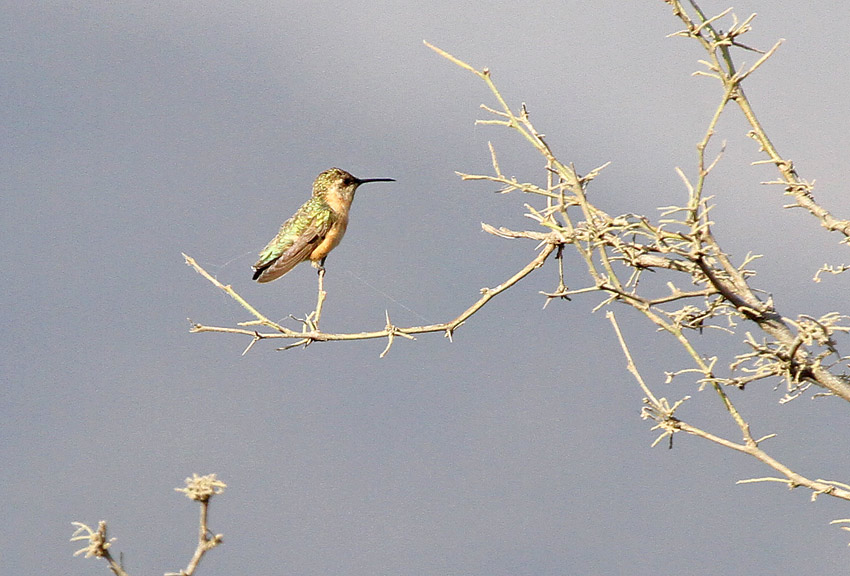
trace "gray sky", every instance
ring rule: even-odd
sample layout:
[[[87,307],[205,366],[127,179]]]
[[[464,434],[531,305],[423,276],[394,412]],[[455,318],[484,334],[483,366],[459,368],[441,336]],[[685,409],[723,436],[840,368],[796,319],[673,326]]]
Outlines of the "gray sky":
[[[2,309],[2,511],[0,573],[106,574],[106,566],[72,557],[71,522],[107,520],[131,574],[156,574],[184,567],[194,547],[197,507],[172,490],[192,473],[216,472],[230,487],[213,502],[211,528],[227,538],[202,564],[200,574],[390,574],[455,575],[847,573],[848,535],[827,523],[850,515],[845,504],[776,485],[735,485],[737,479],[770,474],[764,466],[697,440],[678,436],[674,450],[648,447],[656,436],[639,417],[641,399],[603,313],[590,314],[598,296],[542,307],[540,292],[558,286],[552,263],[486,307],[457,332],[453,344],[436,334],[397,342],[384,360],[381,341],[320,345],[281,353],[263,341],[243,358],[244,338],[189,333],[186,318],[222,326],[249,319],[240,308],[183,264],[184,251],[276,320],[307,313],[315,303],[315,272],[306,264],[271,285],[252,284],[249,265],[277,228],[307,197],[312,180],[323,169],[336,165],[362,177],[393,177],[399,182],[361,189],[344,243],[328,259],[324,329],[354,331],[382,328],[386,309],[398,326],[445,321],[534,258],[534,245],[485,235],[479,222],[526,228],[522,195],[493,195],[491,185],[460,182],[453,171],[488,172],[491,139],[508,174],[541,183],[541,162],[513,134],[472,123],[493,100],[479,81],[422,46],[423,38],[479,67],[489,66],[511,105],[527,102],[534,121],[560,156],[583,172],[611,160],[590,193],[610,213],[644,212],[685,198],[675,166],[694,174],[696,144],[721,94],[716,82],[690,76],[702,55],[692,41],[665,37],[680,27],[662,1],[531,2],[512,7],[493,2],[155,2],[4,2],[0,30],[0,177],[5,303]],[[749,1],[735,6],[740,17],[759,11],[749,43],[764,48],[785,37],[777,56],[747,84],[748,93],[774,141],[829,208],[846,218],[848,137],[847,10],[816,3]],[[759,157],[739,114],[732,112],[720,125],[727,153],[711,182],[718,236],[736,257],[762,252],[755,285],[772,293],[787,315],[845,309],[850,278],[809,281],[822,262],[847,262],[846,253],[805,214],[783,211],[780,189],[757,185],[776,176],[768,167],[748,165]],[[803,474],[849,482],[846,406],[834,399],[777,405],[782,393],[763,384],[733,395],[759,435],[781,433],[768,449]],[[716,399],[684,379],[664,386],[663,372],[687,366],[684,356],[632,313],[617,309],[641,369],[659,396],[694,396],[682,416],[706,427],[723,416]],[[704,2],[712,14],[728,5]],[[725,423],[715,430],[738,437]]]

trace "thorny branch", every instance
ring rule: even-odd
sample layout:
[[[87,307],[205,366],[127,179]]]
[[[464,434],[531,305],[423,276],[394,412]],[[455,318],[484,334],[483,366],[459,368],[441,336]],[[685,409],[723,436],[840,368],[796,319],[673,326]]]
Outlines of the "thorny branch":
[[[547,162],[547,171],[555,174],[558,180],[546,189],[504,176],[491,145],[494,175],[461,175],[463,179],[490,181],[502,185],[500,192],[518,191],[546,197],[547,207],[539,211],[527,205],[527,216],[558,237],[562,244],[571,244],[579,252],[592,281],[592,286],[571,290],[563,289],[546,295],[555,299],[599,290],[608,294],[601,306],[617,301],[631,305],[641,311],[659,328],[673,335],[691,356],[703,375],[703,382],[713,384],[720,395],[722,381],[691,344],[684,331],[719,327],[711,321],[723,316],[733,324],[737,318],[754,322],[768,337],[774,350],[774,374],[786,376],[790,395],[799,394],[802,385],[815,384],[850,402],[850,381],[843,375],[831,371],[842,359],[832,348],[831,334],[850,330],[833,315],[826,324],[823,338],[814,343],[820,350],[799,344],[798,322],[777,313],[770,298],[762,300],[748,282],[753,272],[747,268],[748,260],[736,266],[718,243],[711,230],[709,198],[704,193],[706,180],[719,159],[706,160],[705,152],[727,103],[740,98],[740,81],[754,71],[773,52],[768,52],[751,68],[728,83],[698,147],[698,172],[694,182],[679,170],[689,194],[686,206],[670,206],[662,209],[662,218],[657,225],[645,217],[631,214],[611,216],[590,202],[586,194],[587,184],[600,173],[600,167],[581,178],[572,167],[559,161],[531,122],[525,104],[516,114],[509,108],[493,83],[489,69],[478,70],[442,50],[426,43],[434,51],[482,79],[500,104],[500,109],[483,108],[498,118],[478,123],[500,125],[517,132],[533,145]],[[697,291],[687,291],[669,282],[670,295],[650,297],[637,292],[639,278],[647,270],[667,270],[686,274],[691,282],[702,287]],[[502,236],[537,240],[540,233],[535,231],[512,231]],[[735,25],[725,34],[735,40],[749,28],[749,18],[743,25]],[[625,265],[630,277],[622,281],[613,267],[616,260]],[[679,309],[664,308],[662,304],[690,302]],[[731,413],[736,414],[727,399],[723,399]],[[708,21],[695,34],[711,27]],[[581,214],[572,214],[577,206]]]
[[[587,186],[604,166],[580,177],[573,166],[560,162],[532,123],[524,103],[516,113],[508,107],[493,82],[488,68],[480,70],[427,43],[432,50],[482,79],[499,103],[499,108],[481,107],[496,118],[477,121],[481,124],[504,126],[518,133],[536,148],[546,162],[547,187],[525,182],[505,175],[490,144],[494,175],[460,175],[464,180],[484,180],[499,185],[501,194],[516,191],[545,198],[546,207],[537,209],[526,204],[527,216],[545,230],[498,230],[500,237],[540,240],[540,234],[555,234],[559,241],[556,255],[563,271],[563,247],[571,244],[583,262],[591,283],[583,288],[568,289],[561,270],[558,290],[545,294],[550,300],[598,292],[606,296],[596,309],[618,302],[640,310],[656,327],[672,336],[689,355],[695,367],[670,374],[670,378],[685,371],[698,373],[701,386],[710,386],[743,435],[743,443],[731,442],[683,422],[672,415],[685,399],[671,405],[664,399],[656,399],[637,371],[618,328],[614,323],[631,371],[647,395],[644,417],[654,419],[665,438],[681,430],[754,457],[781,473],[789,486],[807,486],[815,495],[823,493],[850,500],[850,492],[839,484],[807,479],[767,455],[750,434],[750,426],[734,405],[726,390],[769,377],[780,377],[788,383],[786,400],[797,396],[810,385],[822,386],[828,393],[850,401],[850,379],[840,371],[845,360],[836,349],[833,334],[850,331],[847,317],[834,313],[815,318],[800,316],[795,320],[779,314],[770,298],[751,286],[752,271],[748,267],[756,257],[749,255],[737,265],[712,234],[710,197],[705,194],[707,178],[722,156],[706,158],[706,149],[729,102],[749,108],[740,84],[773,54],[776,47],[768,51],[745,73],[735,73],[728,48],[732,46],[748,49],[738,39],[749,27],[752,17],[742,24],[735,23],[722,39],[718,34],[710,73],[720,77],[729,70],[721,99],[697,147],[697,175],[693,180],[678,170],[689,196],[686,205],[664,207],[657,223],[637,214],[610,215],[587,199]],[[756,325],[765,336],[762,343],[747,335],[751,351],[740,354],[730,366],[730,372],[740,371],[741,377],[723,377],[717,373],[717,357],[707,358],[697,350],[692,335],[713,327],[732,333],[741,321]],[[639,289],[639,282],[645,271],[665,272],[670,278],[667,295],[650,294],[650,289]],[[689,32],[695,36],[714,34],[712,25],[729,12],[694,25]],[[800,192],[799,185],[792,186],[790,163],[775,162],[789,182],[789,189]],[[767,150],[769,141],[759,124],[752,128]],[[697,290],[682,288],[683,282],[698,286]],[[810,189],[803,195],[811,200]],[[623,268],[628,277],[620,278]]]
[[[397,327],[392,324],[387,313],[385,329],[353,333],[331,333],[319,331],[317,327],[308,321],[302,321],[303,328],[300,332],[289,329],[269,320],[235,292],[231,286],[222,284],[205,270],[190,256],[183,254],[186,263],[212,283],[235,300],[256,319],[240,323],[239,326],[264,326],[275,331],[262,331],[242,328],[207,326],[192,322],[191,333],[215,332],[246,335],[252,338],[251,342],[242,354],[247,352],[256,342],[266,339],[295,339],[296,342],[280,349],[288,349],[299,346],[306,346],[314,342],[348,341],[387,338],[388,342],[380,357],[387,355],[396,335],[413,340],[415,335],[428,333],[441,332],[450,340],[455,330],[470,317],[481,309],[493,298],[514,285],[542,265],[556,248],[558,241],[554,236],[543,240],[544,245],[536,257],[518,272],[494,288],[481,288],[481,297],[454,319],[444,323],[406,327]],[[482,223],[484,230],[495,233],[492,227]]]
[[[751,30],[751,24],[756,15],[752,14],[744,21],[739,23],[733,13],[733,22],[728,31],[723,32],[714,27],[717,21],[730,14],[731,8],[712,18],[706,17],[695,1],[689,0],[690,4],[696,14],[696,19],[690,16],[679,0],[663,0],[672,7],[674,15],[684,23],[685,28],[671,35],[695,39],[700,43],[709,56],[709,61],[703,61],[709,72],[699,71],[694,74],[717,78],[723,85],[726,100],[734,102],[741,110],[752,128],[748,135],[758,143],[760,151],[767,156],[766,160],[754,162],[754,164],[775,164],[781,179],[765,183],[785,186],[785,193],[793,197],[795,201],[787,208],[802,207],[818,219],[827,230],[839,232],[845,236],[845,243],[850,237],[850,220],[837,218],[819,204],[813,196],[814,182],[806,181],[799,176],[792,161],[781,156],[758,119],[741,85],[742,81],[762,65],[781,45],[781,40],[764,53],[740,43],[740,37]],[[762,53],[762,57],[744,72],[737,71],[731,55],[733,46]]]
[[[187,263],[244,307],[255,318],[234,328],[193,325],[192,332],[222,332],[250,336],[252,345],[259,340],[280,338],[296,340],[286,348],[317,342],[387,338],[386,354],[396,336],[411,338],[420,333],[443,332],[447,337],[494,297],[537,269],[554,253],[559,265],[557,289],[544,294],[548,302],[597,293],[603,296],[596,310],[620,302],[641,312],[655,327],[671,336],[684,350],[694,365],[668,374],[669,380],[685,372],[696,373],[701,388],[710,387],[743,436],[740,444],[709,433],[673,417],[683,400],[670,405],[664,398],[656,399],[640,376],[617,328],[630,370],[640,382],[648,399],[643,415],[656,421],[663,433],[658,441],[680,430],[752,456],[779,472],[790,487],[807,486],[815,495],[824,493],[848,500],[849,491],[839,483],[814,480],[799,475],[766,454],[751,435],[749,425],[727,393],[767,379],[781,379],[787,384],[786,401],[799,396],[810,386],[822,387],[823,393],[850,401],[850,378],[845,374],[846,358],[838,351],[834,335],[850,331],[850,319],[837,313],[789,318],[778,311],[768,293],[753,287],[751,263],[758,257],[750,254],[737,263],[723,248],[712,233],[711,198],[706,192],[707,180],[723,153],[709,159],[705,153],[730,102],[742,109],[752,129],[750,133],[779,171],[787,193],[819,219],[826,228],[850,236],[850,222],[834,218],[813,200],[812,185],[799,177],[790,162],[779,155],[752,110],[740,84],[772,56],[779,44],[764,52],[754,65],[742,72],[737,71],[731,57],[731,49],[756,50],[740,42],[753,20],[753,15],[740,23],[735,16],[727,33],[715,28],[732,10],[707,18],[691,0],[697,19],[689,17],[678,0],[665,0],[687,27],[676,35],[697,39],[708,52],[707,70],[697,74],[718,78],[724,87],[715,111],[697,145],[697,171],[692,178],[677,168],[688,195],[683,205],[662,207],[658,221],[636,214],[611,215],[588,199],[588,188],[607,163],[581,176],[573,165],[560,161],[532,123],[525,103],[516,112],[508,106],[486,68],[480,70],[426,42],[430,49],[484,81],[498,105],[481,107],[489,116],[477,123],[508,128],[533,146],[545,160],[545,185],[521,180],[504,174],[494,147],[490,144],[493,175],[459,174],[463,180],[483,180],[497,185],[500,193],[520,192],[545,199],[544,206],[525,205],[527,217],[536,224],[532,230],[513,230],[483,225],[486,232],[505,238],[531,240],[541,246],[535,259],[495,289],[484,289],[480,298],[456,318],[446,323],[402,328],[394,326],[387,315],[385,329],[368,332],[338,334],[324,332],[304,321],[302,331],[291,330],[270,321],[247,303],[229,286],[222,285],[185,254]],[[697,349],[695,341],[706,330],[713,329],[735,334],[741,323],[759,330],[759,338],[746,332],[746,349],[728,364],[728,375],[721,375],[717,357],[708,357]],[[568,288],[563,254],[568,246],[574,249],[588,277],[581,288]],[[659,293],[653,282],[640,284],[647,271],[667,280],[665,292]]]
[[[212,496],[222,493],[226,485],[216,478],[215,474],[203,476],[193,474],[192,478],[186,478],[184,487],[174,489],[184,493],[187,497],[200,503],[199,543],[186,569],[173,573],[166,573],[166,576],[192,576],[205,553],[222,543],[223,535],[219,534],[211,535],[207,524],[209,502]],[[86,557],[105,558],[111,571],[117,576],[129,576],[120,563],[114,560],[109,550],[115,539],[106,539],[107,526],[105,521],[99,521],[98,530],[94,530],[87,525],[79,522],[71,523],[77,527],[70,541],[85,541],[87,545],[75,552],[74,557],[83,553]]]
[[[743,480],[738,483],[747,483],[763,481],[776,481],[784,483],[790,488],[805,487],[812,490],[812,500],[816,499],[818,495],[825,494],[850,501],[850,487],[841,483],[822,480],[813,480],[795,472],[771,456],[761,448],[761,443],[773,437],[773,434],[757,439],[753,438],[748,425],[741,427],[743,442],[738,443],[718,436],[691,425],[675,417],[674,413],[689,397],[687,396],[670,406],[665,398],[658,399],[653,394],[639,373],[615,317],[613,312],[608,311],[606,315],[612,324],[624,354],[627,359],[627,367],[638,383],[646,396],[641,418],[654,420],[657,424],[652,430],[661,429],[662,433],[653,445],[657,444],[665,437],[669,438],[671,448],[673,435],[678,432],[682,432],[705,439],[725,447],[753,457],[782,474],[784,478],[767,478]]]
[[[116,561],[108,551],[115,539],[107,539],[107,526],[105,521],[100,521],[96,531],[84,524],[79,522],[72,522],[72,525],[77,527],[70,540],[72,541],[86,541],[87,545],[74,553],[74,557],[83,554],[85,558],[95,557],[96,558],[103,558],[107,561],[109,569],[117,576],[128,576],[119,562]]]

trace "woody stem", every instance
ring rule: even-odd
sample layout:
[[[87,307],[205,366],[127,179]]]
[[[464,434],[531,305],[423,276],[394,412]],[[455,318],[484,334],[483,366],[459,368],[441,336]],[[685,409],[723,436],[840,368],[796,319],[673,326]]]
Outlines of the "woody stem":
[[[315,310],[313,323],[316,331],[319,329],[319,324],[322,308],[326,295],[323,285],[325,270],[324,266],[320,266],[318,270],[318,292],[316,309]]]

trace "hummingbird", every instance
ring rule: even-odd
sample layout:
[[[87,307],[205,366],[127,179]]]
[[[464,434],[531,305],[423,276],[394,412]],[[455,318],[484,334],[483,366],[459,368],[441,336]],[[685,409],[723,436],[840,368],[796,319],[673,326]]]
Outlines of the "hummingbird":
[[[270,282],[284,275],[299,263],[308,260],[322,272],[326,256],[339,244],[347,228],[350,208],[356,191],[360,185],[371,182],[388,182],[396,180],[387,178],[360,179],[339,168],[332,168],[319,174],[313,184],[312,195],[291,218],[284,222],[277,234],[260,253],[258,261],[253,265],[253,279],[261,283]]]

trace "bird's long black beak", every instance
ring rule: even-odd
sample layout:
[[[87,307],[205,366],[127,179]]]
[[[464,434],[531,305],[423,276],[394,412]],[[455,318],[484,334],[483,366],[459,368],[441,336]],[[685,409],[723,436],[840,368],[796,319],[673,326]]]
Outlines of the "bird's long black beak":
[[[358,184],[361,184],[373,182],[394,182],[395,180],[396,179],[386,178],[377,178],[365,179],[361,179],[357,179]]]

